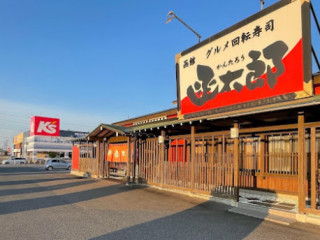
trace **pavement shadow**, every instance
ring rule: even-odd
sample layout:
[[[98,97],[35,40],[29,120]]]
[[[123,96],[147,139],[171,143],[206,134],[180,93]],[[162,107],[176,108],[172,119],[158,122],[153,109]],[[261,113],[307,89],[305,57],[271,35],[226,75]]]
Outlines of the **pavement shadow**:
[[[23,180],[15,181],[6,181],[0,182],[0,186],[8,186],[15,185],[32,184],[44,182],[67,180],[69,180],[73,178],[71,177],[60,177],[58,178],[54,178],[36,179]]]
[[[10,176],[25,175],[38,175],[45,174],[49,174],[51,173],[47,172],[41,171],[43,172],[27,172],[11,173],[0,173],[0,176]]]
[[[39,167],[33,166],[32,167],[21,165],[11,166],[3,165],[1,166],[0,164],[0,175],[5,174],[12,174],[29,173],[39,173],[44,172],[44,167],[38,166]]]
[[[14,195],[25,194],[41,192],[51,191],[74,187],[81,186],[97,182],[97,180],[88,180],[80,182],[79,181],[68,183],[61,184],[57,185],[48,186],[40,187],[24,188],[18,189],[8,189],[0,190],[0,196],[5,196]]]
[[[18,200],[7,202],[2,202],[0,205],[0,215],[40,209],[71,204],[76,203],[82,202],[90,200],[108,196],[129,191],[140,188],[145,188],[142,186],[134,186],[128,187],[122,184],[113,185],[99,188],[97,188],[83,191],[74,193],[38,198]]]
[[[0,173],[0,176],[10,176],[27,175],[43,175],[47,174],[47,175],[59,173],[68,173],[71,171],[65,170],[58,170],[52,171],[40,170],[38,171],[30,171],[16,172],[4,173]]]
[[[260,225],[263,220],[253,218],[232,213],[226,211],[231,207],[226,205],[210,201],[209,201],[186,210],[175,214],[140,224],[93,238],[93,240],[112,239],[130,240],[137,239],[141,240],[160,239],[182,239],[186,240],[205,239],[242,239],[246,237],[256,229]]]

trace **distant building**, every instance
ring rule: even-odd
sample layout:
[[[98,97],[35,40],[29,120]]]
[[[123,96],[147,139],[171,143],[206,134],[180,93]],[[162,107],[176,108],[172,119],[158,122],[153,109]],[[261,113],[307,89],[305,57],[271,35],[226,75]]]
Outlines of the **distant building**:
[[[12,155],[16,157],[21,157],[22,155],[22,147],[24,138],[30,136],[29,131],[25,132],[23,132],[14,137],[13,146],[13,148]]]
[[[0,149],[0,156],[7,156],[8,155],[8,151],[6,150]]]
[[[35,116],[31,118],[30,131],[23,132],[14,137],[13,151],[13,155],[17,157],[24,157],[28,160],[32,160],[48,158],[50,153],[54,153],[60,157],[71,158],[72,150],[72,144],[71,140],[77,138],[81,138],[87,135],[89,133],[87,132],[64,130],[60,130],[60,119],[44,117]]]
[[[27,158],[28,160],[32,160],[48,158],[50,152],[55,153],[61,157],[71,158],[72,150],[72,144],[71,140],[77,138],[86,136],[89,133],[85,132],[73,131],[64,130],[60,130],[60,136],[41,136],[35,135],[24,138],[22,152],[22,156]]]

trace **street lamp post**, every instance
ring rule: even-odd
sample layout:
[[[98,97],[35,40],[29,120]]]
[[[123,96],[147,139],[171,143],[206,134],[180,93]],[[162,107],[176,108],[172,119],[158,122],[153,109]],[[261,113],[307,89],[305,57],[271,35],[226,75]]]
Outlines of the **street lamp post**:
[[[182,20],[172,11],[171,11],[167,14],[167,18],[166,23],[168,23],[174,19],[175,18],[179,21],[195,34],[198,38],[198,42],[200,43],[200,38],[201,38],[200,34],[199,34],[188,25]]]
[[[261,4],[261,10],[263,10],[265,2],[264,0],[260,0]]]

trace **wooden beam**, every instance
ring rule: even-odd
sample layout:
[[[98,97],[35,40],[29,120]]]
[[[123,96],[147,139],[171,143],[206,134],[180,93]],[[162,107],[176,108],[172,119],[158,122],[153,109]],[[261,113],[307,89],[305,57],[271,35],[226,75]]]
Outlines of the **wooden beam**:
[[[305,127],[319,127],[320,126],[320,122],[312,122],[308,123],[305,123]]]
[[[288,125],[284,125],[265,127],[251,128],[243,129],[239,129],[239,133],[243,134],[258,133],[265,132],[280,131],[284,131],[292,129],[296,129],[298,128],[298,124],[292,124]],[[221,135],[230,134],[230,130],[225,130],[223,131],[216,131],[212,132],[198,133],[194,135],[198,137],[199,137],[211,135]],[[186,134],[181,134],[183,135],[175,135],[175,137],[185,138]],[[319,127],[320,123],[320,121],[318,124]],[[306,126],[309,126],[307,123]]]
[[[101,131],[95,136],[98,137],[103,137],[110,131],[107,129],[105,129]]]
[[[123,143],[127,142],[127,137],[125,136],[119,136],[117,137],[113,137],[109,138],[109,142],[112,143],[118,143],[123,142]]]
[[[303,213],[305,208],[305,170],[304,166],[305,162],[305,156],[304,158],[305,151],[304,147],[305,143],[305,136],[304,117],[304,113],[299,113],[298,120],[298,209],[299,213]]]
[[[217,113],[205,116],[191,118],[187,120],[190,121],[197,121],[202,119],[206,119],[210,121],[218,120],[220,119],[236,117],[248,115],[258,114],[266,112],[270,112],[271,109],[274,108],[273,111],[284,110],[289,106],[296,104],[298,108],[300,103],[301,105],[299,106],[303,106],[303,104],[309,104],[307,103],[314,104],[310,102],[313,101],[314,103],[319,101],[320,97],[320,96],[313,96],[315,97],[308,98],[296,99],[294,100],[277,103],[265,105],[254,107],[247,109],[243,109],[225,112],[221,113]]]
[[[161,117],[167,117],[171,115],[175,115],[177,112],[176,108],[168,110],[167,110],[155,113],[154,114],[150,114],[134,118],[127,120],[122,121],[118,122],[112,124],[120,126],[125,126],[126,124],[130,124],[139,122],[143,122],[145,121],[149,123],[150,118],[151,119],[155,119]],[[158,122],[166,121],[165,119]]]
[[[104,137],[109,138],[110,138],[116,133],[109,131],[111,132],[109,132],[105,135],[104,136]]]
[[[101,137],[88,137],[90,138],[85,141],[82,142],[89,142],[100,141],[98,140],[102,141],[104,139]]]

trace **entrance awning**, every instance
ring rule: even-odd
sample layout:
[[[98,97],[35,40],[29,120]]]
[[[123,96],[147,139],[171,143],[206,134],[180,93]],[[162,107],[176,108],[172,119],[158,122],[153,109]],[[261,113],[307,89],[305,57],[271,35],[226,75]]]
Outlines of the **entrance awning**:
[[[97,140],[101,140],[105,138],[108,138],[116,136],[125,136],[130,134],[130,132],[129,128],[121,126],[119,126],[111,124],[100,124],[97,128],[87,135],[89,136],[85,137],[90,141]]]

